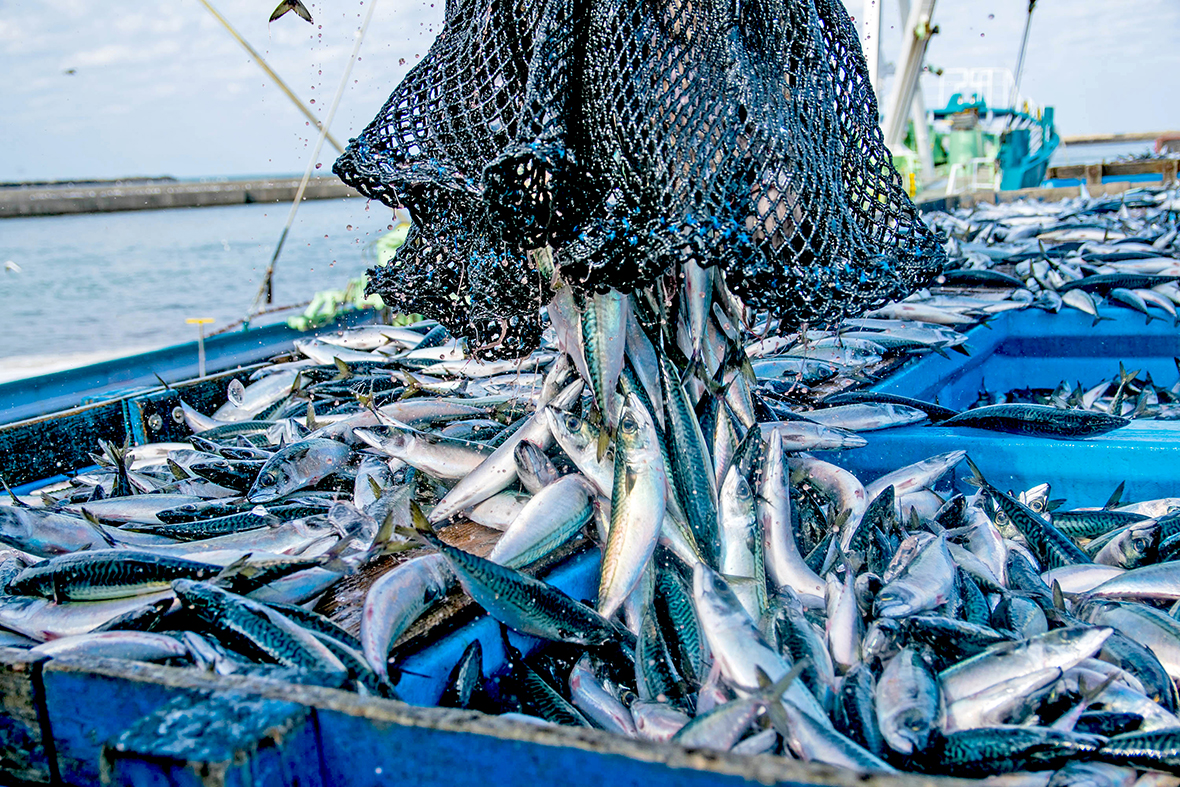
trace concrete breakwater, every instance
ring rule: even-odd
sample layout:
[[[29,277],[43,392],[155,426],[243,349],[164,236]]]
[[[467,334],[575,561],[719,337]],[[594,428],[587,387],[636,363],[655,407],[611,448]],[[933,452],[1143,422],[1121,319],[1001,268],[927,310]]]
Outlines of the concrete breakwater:
[[[170,208],[281,202],[293,200],[300,182],[300,178],[264,178],[245,180],[180,181],[167,178],[75,183],[27,184],[0,185],[0,218],[38,216]],[[356,197],[360,195],[334,176],[312,178],[304,193],[304,200]]]

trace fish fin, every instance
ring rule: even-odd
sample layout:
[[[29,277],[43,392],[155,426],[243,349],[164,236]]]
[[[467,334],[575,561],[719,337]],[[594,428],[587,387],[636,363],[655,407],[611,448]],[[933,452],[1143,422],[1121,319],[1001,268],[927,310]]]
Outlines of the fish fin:
[[[91,528],[109,547],[113,548],[117,546],[117,542],[103,529],[100,520],[92,513],[84,507],[81,510],[83,519]]]
[[[604,423],[601,428],[598,436],[597,447],[597,458],[600,463],[602,461],[613,440],[613,435],[608,425]]]
[[[354,376],[349,366],[349,365],[338,357],[333,357],[333,362],[339,372],[334,379],[334,381],[339,381],[346,380]]]
[[[968,454],[964,458],[972,474],[971,478],[963,480],[970,486],[985,488],[989,486],[986,481],[981,471]]]
[[[14,507],[23,508],[30,508],[32,507],[19,499],[12,490],[2,476],[0,476],[0,484],[13,502]]]
[[[1056,609],[1065,613],[1066,609],[1065,601],[1062,589],[1058,580],[1054,578],[1052,585],[1052,592],[1053,604]]]
[[[431,526],[427,518],[416,501],[411,501],[410,505],[411,519],[413,526],[413,530],[408,532],[421,541],[436,546],[441,541]],[[395,530],[407,530],[402,527]]]
[[[806,669],[811,666],[812,662],[810,658],[803,658],[795,663],[789,671],[777,682],[771,683],[768,676],[760,667],[756,667],[760,687],[767,702],[772,703],[777,703],[789,688],[796,678]]]
[[[821,571],[816,572],[825,577],[834,567],[842,564],[846,567],[850,567],[849,554],[841,547],[839,535],[851,514],[851,510],[846,510],[839,513],[832,522],[830,535],[831,539],[828,544],[824,561]]]
[[[289,11],[294,11],[296,15],[303,19],[309,23],[313,23],[313,19],[309,11],[300,0],[283,0],[276,8],[270,17],[269,21],[272,22],[284,15]]]
[[[247,552],[221,569],[211,580],[214,584],[230,579],[239,575],[247,565],[253,553]]]
[[[625,473],[624,484],[624,488],[629,495],[632,491],[637,481],[637,474],[628,468]]]
[[[329,570],[347,574],[354,573],[355,569],[349,564],[344,562],[341,557],[350,547],[353,538],[347,535],[340,539],[331,547],[319,555],[320,567]]]
[[[1118,507],[1125,489],[1125,480],[1119,484],[1103,506],[1103,510],[1109,510]]]
[[[1082,680],[1079,680],[1079,689],[1082,695],[1081,705],[1088,706],[1120,676],[1117,672],[1108,676],[1094,688],[1088,689],[1084,686]]]
[[[909,521],[910,525],[910,532],[917,532],[922,529],[923,523],[915,508],[911,508],[909,513],[910,513]]]
[[[951,346],[950,350],[951,349],[965,356],[970,356],[970,349],[967,343],[962,343]]]
[[[189,478],[190,476],[188,472],[176,462],[170,458],[167,461],[167,465],[174,478],[181,480]]]

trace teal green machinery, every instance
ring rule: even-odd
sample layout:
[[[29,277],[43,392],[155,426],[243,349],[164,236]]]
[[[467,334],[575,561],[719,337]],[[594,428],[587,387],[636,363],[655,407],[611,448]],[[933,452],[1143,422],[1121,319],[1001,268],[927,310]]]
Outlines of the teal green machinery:
[[[1040,110],[1008,108],[990,109],[984,100],[976,96],[966,97],[957,93],[952,95],[945,108],[933,110],[934,119],[950,123],[949,131],[931,134],[935,165],[943,171],[934,174],[946,175],[957,166],[964,171],[973,170],[982,161],[994,162],[999,169],[999,190],[1012,190],[1037,186],[1043,181],[1051,158],[1061,140],[1054,128],[1054,111],[1051,106]]]

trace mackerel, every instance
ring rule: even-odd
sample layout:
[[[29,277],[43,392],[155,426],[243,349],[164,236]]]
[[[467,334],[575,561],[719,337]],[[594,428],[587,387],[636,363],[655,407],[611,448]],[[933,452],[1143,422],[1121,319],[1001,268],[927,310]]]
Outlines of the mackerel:
[[[440,554],[430,554],[409,560],[382,575],[369,588],[362,607],[360,638],[365,658],[382,681],[389,682],[388,659],[390,650],[402,634],[435,602],[445,596],[456,580],[445,557]]]
[[[971,427],[995,431],[1063,439],[1092,437],[1106,433],[1130,423],[1129,419],[1098,412],[1060,408],[1046,405],[1015,403],[989,405],[965,411],[938,424],[944,427]]]
[[[0,596],[0,626],[40,642],[68,636],[88,633],[114,619],[156,601],[173,598],[173,591],[169,589],[155,594],[92,602],[74,602],[58,604],[43,598],[28,596]]]
[[[210,579],[222,571],[219,566],[142,551],[127,549],[109,549],[77,552],[49,559],[25,569],[6,585],[5,592],[17,595],[30,595],[62,601],[98,601],[157,593],[170,587],[172,580],[183,578],[198,580]]]
[[[460,479],[456,484],[438,503],[430,513],[430,522],[435,523],[443,521],[464,509],[477,504],[510,486],[516,479],[515,448],[522,441],[526,439],[546,451],[552,444],[552,438],[547,419],[540,413],[534,413],[474,469]],[[563,388],[548,404],[558,408],[568,407],[578,397],[582,388],[582,381],[576,381]]]
[[[1010,678],[1046,669],[1068,669],[1097,653],[1114,629],[1107,627],[1076,627],[1059,629],[1028,639],[995,645],[979,654],[945,669],[938,674],[942,690],[948,704],[986,689]]]
[[[717,527],[717,497],[716,480],[709,470],[711,466],[699,423],[674,367],[665,358],[661,358],[660,370],[661,386],[666,409],[664,438],[670,465],[667,470],[689,527],[704,560],[711,565],[716,565],[719,546]]]
[[[966,451],[956,450],[928,458],[886,474],[864,487],[866,500],[873,500],[888,486],[894,486],[895,495],[899,498],[912,491],[933,485],[937,480],[961,461],[966,455]]]
[[[610,530],[604,551],[598,593],[598,611],[608,620],[618,610],[627,596],[635,587],[655,548],[664,520],[668,482],[659,439],[651,416],[636,396],[632,394],[626,398],[618,425]]]
[[[742,697],[759,691],[759,673],[772,681],[778,681],[790,671],[790,663],[768,644],[723,578],[704,564],[698,562],[693,570],[693,604],[710,649],[727,683]],[[784,694],[784,702],[797,707],[817,724],[831,729],[831,722],[812,694],[796,680]]]
[[[445,558],[467,593],[493,617],[516,631],[546,639],[594,647],[631,641],[625,632],[595,611],[547,583],[447,544],[430,530],[424,518],[415,506],[415,527]]]
[[[277,664],[333,675],[346,673],[346,669],[337,657],[313,635],[266,606],[202,582],[181,579],[173,581],[173,588],[185,609],[189,610],[218,632],[218,636],[261,655]]]
[[[833,428],[843,429],[854,432],[860,432],[886,429],[918,423],[927,420],[927,414],[922,410],[902,404],[865,402],[837,405],[810,411],[807,416],[814,422]]]
[[[587,296],[581,318],[581,333],[589,377],[587,381],[591,389],[598,410],[613,430],[616,405],[618,379],[622,372],[630,298],[616,290],[612,289],[605,293],[595,292]]]
[[[321,439],[308,439],[291,444],[280,450],[264,463],[246,497],[251,503],[264,503],[271,502],[298,490],[306,488],[342,470],[351,452],[349,447],[333,440]]]
[[[547,485],[527,502],[494,546],[486,559],[514,568],[520,568],[548,554],[571,538],[588,523],[592,515],[593,488],[582,475],[574,474],[565,476]]]
[[[771,421],[758,424],[765,438],[771,431],[780,433],[784,451],[791,452],[827,450],[839,450],[862,447],[867,444],[866,439],[846,430],[832,428],[808,421]]]
[[[356,429],[354,433],[358,439],[386,455],[404,462],[436,479],[454,480],[463,478],[482,463],[492,453],[492,449],[474,442],[443,437],[406,428],[391,427],[387,436],[369,429]]]
[[[189,649],[175,637],[139,631],[106,631],[108,632],[78,634],[59,638],[29,649],[31,654],[53,658],[64,657],[111,658],[135,661],[160,662],[189,659]]]
[[[771,433],[762,466],[761,481],[757,489],[757,514],[765,543],[766,572],[777,587],[790,587],[808,608],[823,609],[825,602],[826,586],[822,579],[808,567],[799,551],[791,517],[790,490],[781,434],[776,431]]]
[[[755,501],[748,483],[735,465],[727,472],[719,497],[718,529],[720,538],[719,571],[729,579],[731,586],[752,618],[758,619],[765,610],[767,602],[763,535],[757,518]]]

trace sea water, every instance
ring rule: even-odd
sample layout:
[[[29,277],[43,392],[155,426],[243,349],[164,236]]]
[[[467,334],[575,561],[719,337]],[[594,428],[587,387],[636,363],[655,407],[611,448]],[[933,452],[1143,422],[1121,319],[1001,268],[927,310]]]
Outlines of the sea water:
[[[0,222],[0,381],[194,340],[198,330],[186,318],[214,318],[205,331],[214,331],[244,317],[252,305],[289,213],[289,204],[244,205],[9,219]],[[299,304],[324,289],[343,289],[349,279],[360,276],[373,261],[369,245],[392,226],[394,212],[386,206],[360,198],[307,201],[301,205],[277,263],[274,281],[274,306]],[[255,320],[255,325],[282,320],[297,310]]]

